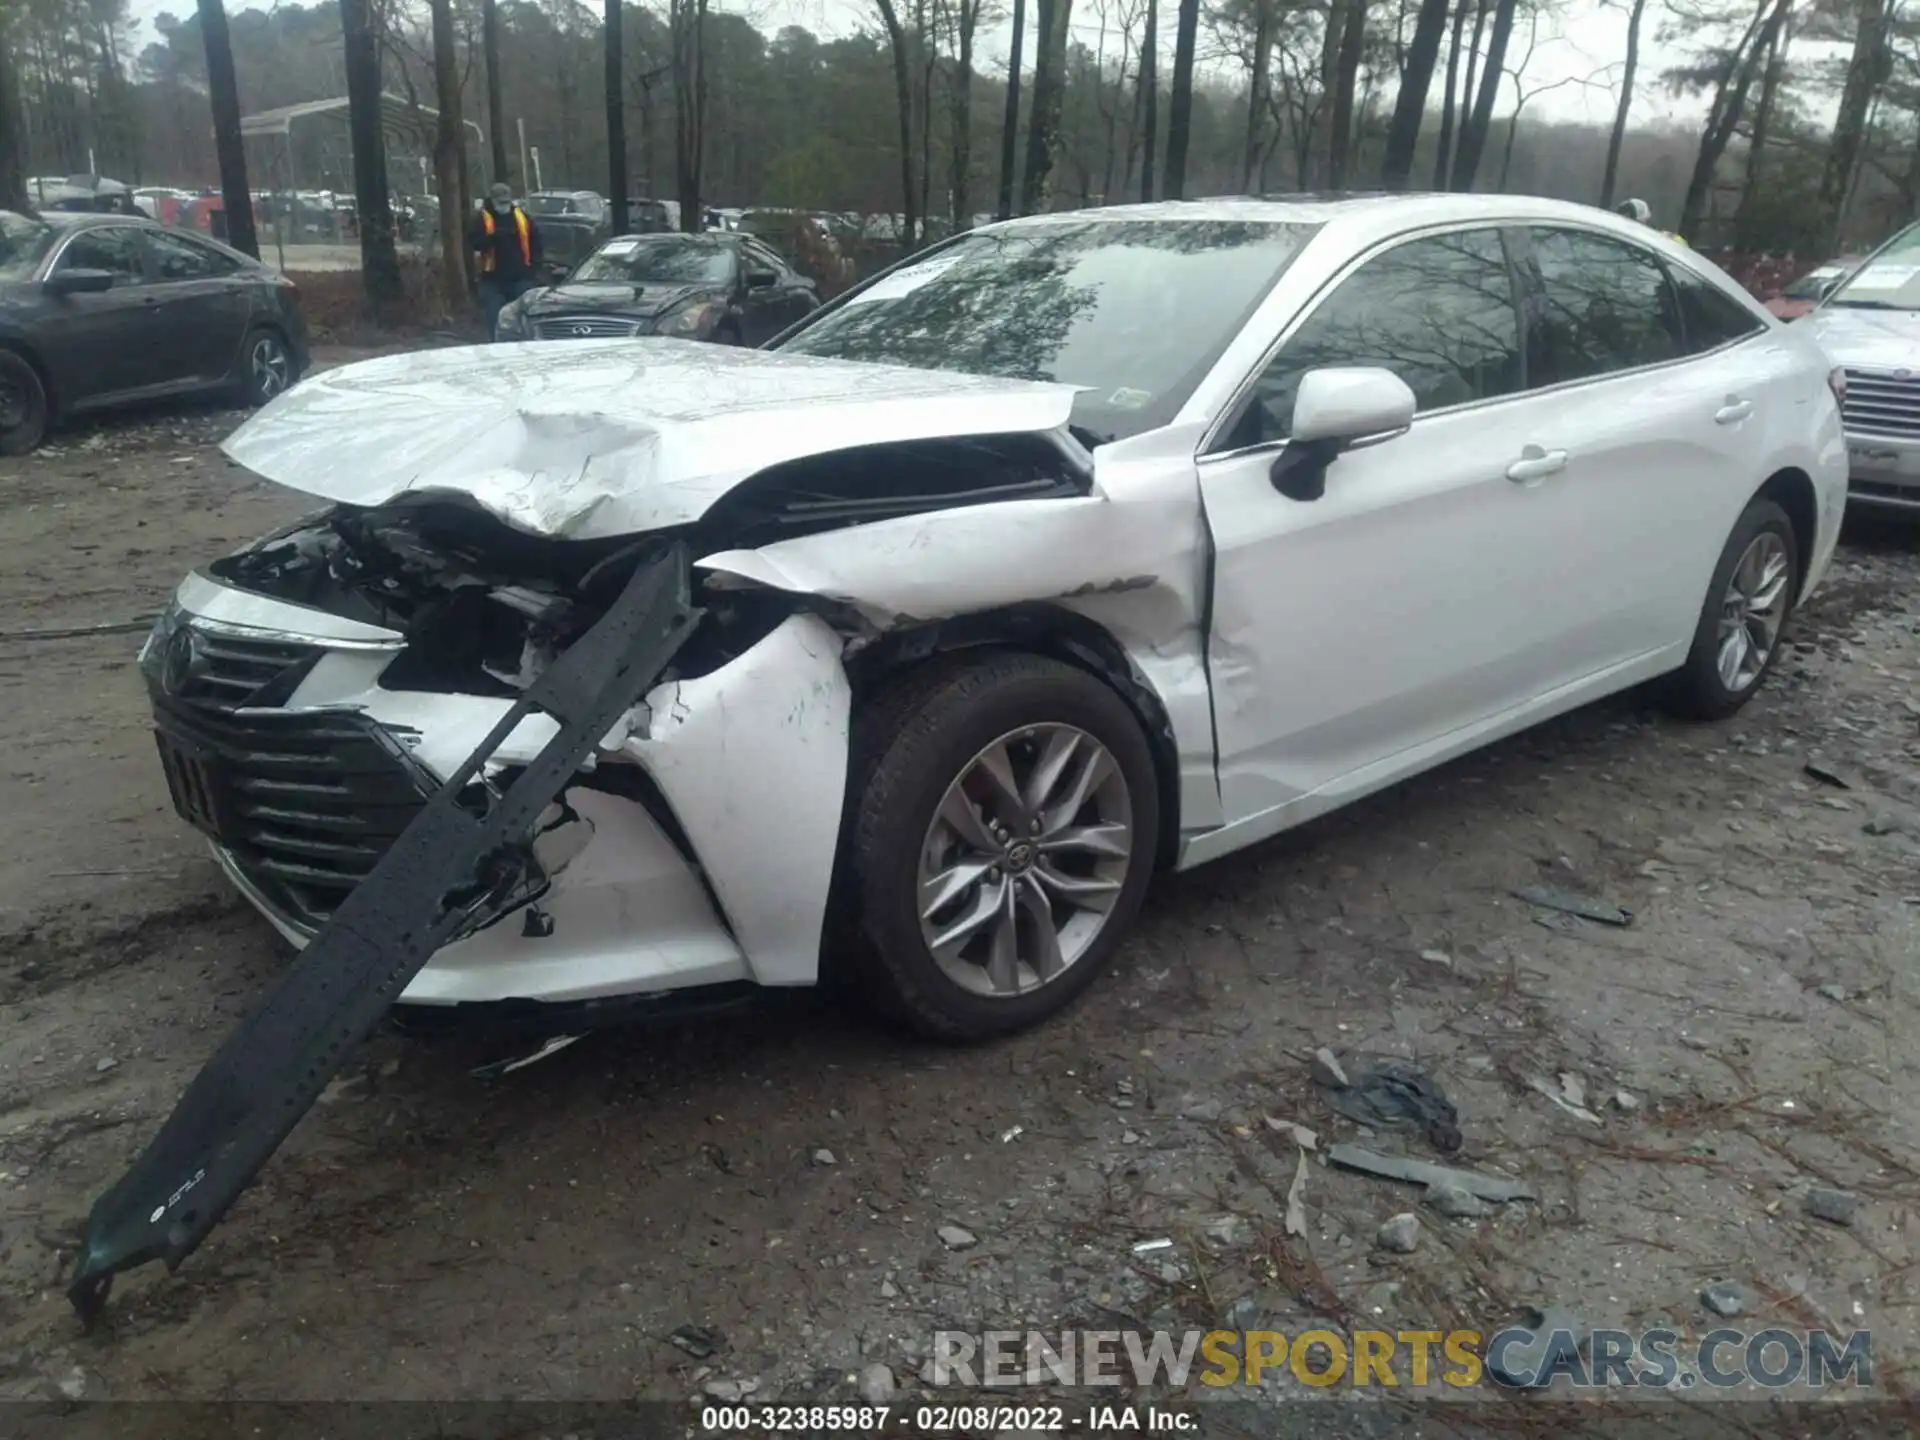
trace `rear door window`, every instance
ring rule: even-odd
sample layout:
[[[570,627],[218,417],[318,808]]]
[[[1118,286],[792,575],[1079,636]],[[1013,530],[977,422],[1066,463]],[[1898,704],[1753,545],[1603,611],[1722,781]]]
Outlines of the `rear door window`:
[[[1528,231],[1528,265],[1536,291],[1528,338],[1529,385],[1548,386],[1630,370],[1681,358],[1685,352],[1678,301],[1663,264],[1649,251],[1594,232],[1537,228]]]
[[[185,237],[161,231],[149,233],[148,243],[162,281],[175,281],[203,279],[233,272],[238,267],[229,257]]]
[[[1741,340],[1767,327],[1740,302],[1709,281],[1678,265],[1668,267],[1677,298],[1688,354],[1701,354]]]

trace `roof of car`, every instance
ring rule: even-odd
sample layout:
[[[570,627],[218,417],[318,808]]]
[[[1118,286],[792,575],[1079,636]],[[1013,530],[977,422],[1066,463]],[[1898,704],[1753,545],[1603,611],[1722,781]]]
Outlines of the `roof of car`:
[[[150,226],[155,222],[142,215],[130,215],[115,212],[46,210],[39,213],[39,218],[50,225],[57,227],[67,227],[85,223],[92,224]]]
[[[1195,220],[1321,224],[1345,218],[1394,212],[1410,226],[1493,215],[1520,218],[1577,218],[1591,220],[1611,213],[1591,206],[1533,196],[1498,194],[1348,192],[1336,193],[1300,192],[1265,196],[1229,196],[1117,206],[1023,217],[1003,224],[1024,225],[1060,219],[1069,214],[1075,218],[1160,221]]]

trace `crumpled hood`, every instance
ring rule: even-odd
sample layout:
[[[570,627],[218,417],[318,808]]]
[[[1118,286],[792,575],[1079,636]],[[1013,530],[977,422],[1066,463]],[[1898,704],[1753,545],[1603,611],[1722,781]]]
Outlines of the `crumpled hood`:
[[[1066,425],[1076,388],[649,338],[548,345],[503,344],[433,350],[370,360],[315,375],[290,389],[239,427],[221,448],[232,461],[269,480],[331,501],[371,507],[413,492],[462,495],[515,529],[558,538],[595,540],[693,522],[732,487],[769,466],[840,449],[919,438],[1053,430]]]
[[[1858,309],[1830,306],[1819,309],[1799,323],[1809,328],[1833,364],[1841,366],[1889,370],[1904,369],[1920,372],[1920,312]]]
[[[567,283],[529,294],[521,307],[528,316],[587,313],[615,313],[651,319],[696,298],[721,298],[726,287],[712,284],[596,282]]]

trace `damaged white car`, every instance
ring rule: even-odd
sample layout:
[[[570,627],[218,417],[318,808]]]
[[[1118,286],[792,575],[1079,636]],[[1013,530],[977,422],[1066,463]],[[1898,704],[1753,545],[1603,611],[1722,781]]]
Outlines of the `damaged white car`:
[[[1199,865],[1556,713],[1656,676],[1693,715],[1730,715],[1763,681],[1789,616],[1828,564],[1846,502],[1847,460],[1828,364],[1803,327],[1784,328],[1700,256],[1602,211],[1512,196],[1205,202],[1031,218],[957,236],[828,305],[759,353],[659,340],[448,350],[376,360],[310,378],[244,424],[225,446],[240,467],[330,502],[329,509],[189,576],[142,653],[172,796],[246,895],[306,952],[197,1080],[137,1166],[97,1204],[71,1295],[90,1314],[116,1269],[191,1252],[386,1007],[522,1006],[552,1017],[656,1008],[839,976],[930,1034],[970,1039],[1009,1032],[1061,1009],[1109,963],[1154,871]]]
[[[1056,1011],[1106,964],[1152,872],[1221,855],[1542,717],[1670,670],[1697,711],[1727,714],[1759,684],[1788,613],[1827,562],[1845,495],[1845,453],[1825,360],[1694,255],[1588,209],[1489,197],[1328,204],[1187,204],[1025,220],[960,237],[857,292],[759,354],[657,342],[441,351],[376,360],[316,377],[243,426],[225,448],[238,465],[336,506],[188,578],[147,654],[164,754],[178,808],[207,832],[232,880],[294,941],[309,937],[527,685],[605,606],[658,536],[689,546],[700,625],[555,801],[500,914],[432,957],[400,997],[408,1003],[576,1002],[738,982],[804,986],[841,963],[923,1029],[952,1037],[1004,1033]],[[540,749],[554,722],[531,714],[487,763],[482,788]]]

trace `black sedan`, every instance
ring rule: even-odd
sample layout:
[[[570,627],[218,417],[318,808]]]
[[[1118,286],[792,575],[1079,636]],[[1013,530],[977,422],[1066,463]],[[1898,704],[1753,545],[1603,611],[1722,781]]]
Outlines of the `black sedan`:
[[[750,346],[762,343],[820,305],[815,286],[762,243],[738,233],[626,235],[605,241],[559,285],[530,292],[501,311],[499,337],[502,341],[624,337],[658,335]]]
[[[191,395],[226,394],[243,403],[262,405],[295,382],[308,363],[307,334],[292,285],[273,270],[215,241],[136,217],[55,212],[36,219],[0,210],[0,455],[20,455],[35,447],[53,420],[125,403]]]

